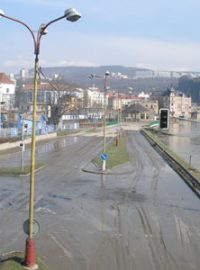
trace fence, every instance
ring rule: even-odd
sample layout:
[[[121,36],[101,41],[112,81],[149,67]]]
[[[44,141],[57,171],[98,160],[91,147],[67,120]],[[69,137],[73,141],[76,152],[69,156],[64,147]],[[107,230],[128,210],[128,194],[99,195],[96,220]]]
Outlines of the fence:
[[[22,133],[22,129],[20,128],[14,127],[12,128],[1,128],[0,131],[0,138],[11,137],[9,138],[16,137],[21,137]],[[45,128],[37,128],[36,131],[36,135],[42,135],[49,134],[55,132],[56,132],[57,129],[56,126],[52,125],[46,125]],[[32,133],[32,129],[30,128],[26,129],[28,130],[24,130],[24,134],[30,136]]]

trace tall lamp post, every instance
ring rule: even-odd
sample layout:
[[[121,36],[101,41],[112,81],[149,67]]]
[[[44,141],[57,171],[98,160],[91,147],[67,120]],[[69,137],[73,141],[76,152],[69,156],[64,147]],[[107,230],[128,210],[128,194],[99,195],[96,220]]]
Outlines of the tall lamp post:
[[[103,153],[105,156],[106,152],[106,122],[107,106],[106,101],[107,85],[107,79],[110,74],[109,71],[106,71],[104,78],[104,110],[103,127]],[[102,171],[105,171],[106,169],[106,161],[107,157],[102,160]]]
[[[119,89],[117,92],[117,124],[116,139],[116,146],[118,146],[120,139],[120,110],[119,95]]]
[[[95,78],[104,78],[104,93],[103,108],[103,112],[104,114],[102,123],[103,131],[103,146],[101,158],[102,158],[102,171],[105,171],[106,169],[106,161],[107,157],[106,152],[106,122],[107,106],[106,102],[107,84],[107,78],[109,77],[110,73],[109,71],[106,71],[104,75],[104,77],[102,76],[98,76],[94,74],[90,74],[89,78],[91,79]]]
[[[63,19],[65,19],[71,22],[74,22],[80,19],[81,17],[80,13],[76,11],[73,7],[65,11],[64,15],[51,21],[46,24],[42,24],[35,35],[34,32],[27,24],[22,21],[15,18],[10,17],[4,14],[4,12],[0,9],[0,17],[13,21],[22,25],[27,28],[31,35],[33,40],[34,46],[34,53],[35,57],[34,68],[34,81],[33,102],[32,125],[32,129],[31,152],[31,162],[30,185],[29,208],[29,221],[28,238],[26,239],[25,262],[25,266],[32,268],[36,265],[36,257],[35,242],[33,238],[34,233],[33,230],[34,218],[33,220],[34,212],[34,201],[35,179],[35,156],[36,134],[35,136],[36,130],[36,118],[37,100],[38,78],[38,66],[40,49],[40,45],[41,39],[43,35],[47,34],[47,28],[52,24]]]

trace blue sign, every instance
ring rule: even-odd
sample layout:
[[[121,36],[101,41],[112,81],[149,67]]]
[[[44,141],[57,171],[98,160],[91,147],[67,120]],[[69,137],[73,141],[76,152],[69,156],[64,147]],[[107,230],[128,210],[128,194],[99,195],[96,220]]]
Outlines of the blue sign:
[[[101,156],[101,160],[107,160],[107,154],[106,153],[102,153]]]
[[[18,113],[17,127],[19,129],[23,128],[22,127],[22,117],[21,113]]]

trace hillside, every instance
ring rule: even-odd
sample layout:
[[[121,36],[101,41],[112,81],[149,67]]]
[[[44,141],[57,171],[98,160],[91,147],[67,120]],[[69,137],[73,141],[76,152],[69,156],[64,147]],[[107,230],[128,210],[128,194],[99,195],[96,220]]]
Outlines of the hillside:
[[[200,104],[200,78],[190,78],[186,76],[185,76],[181,78],[180,79],[178,85],[178,90],[179,90],[187,95],[191,96],[192,98],[192,102],[194,102],[198,104]]]
[[[132,67],[116,66],[102,66],[98,67],[49,67],[41,68],[47,77],[52,77],[56,74],[63,79],[71,83],[74,83],[84,88],[87,87],[91,87],[93,84],[103,90],[103,79],[99,78],[95,78],[91,79],[89,77],[92,73],[100,77],[104,75],[107,70],[111,73],[126,75],[128,78],[122,78],[119,76],[115,76],[109,77],[109,81],[108,84],[112,90],[116,89],[120,91],[120,92],[124,92],[128,93],[132,87],[133,91],[133,94],[137,94],[141,91],[149,91],[158,93],[163,92],[168,88],[172,86],[176,87],[178,83],[178,79],[172,78],[140,78],[136,79],[136,72],[147,72],[151,70]],[[32,69],[29,73],[33,73]]]

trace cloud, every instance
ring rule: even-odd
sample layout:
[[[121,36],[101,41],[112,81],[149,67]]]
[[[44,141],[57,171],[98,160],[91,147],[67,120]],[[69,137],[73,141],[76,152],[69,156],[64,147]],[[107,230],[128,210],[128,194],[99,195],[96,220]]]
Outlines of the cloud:
[[[87,57],[88,61],[94,61],[99,64],[120,64],[128,66],[133,66],[140,65],[140,67],[142,62],[147,67],[151,67],[159,69],[176,70],[174,69],[183,70],[200,70],[200,66],[199,62],[200,56],[200,43],[196,42],[192,42],[186,41],[182,42],[174,41],[170,41],[147,39],[132,38],[126,37],[120,36],[122,37],[90,37],[90,40],[92,40],[92,45],[86,37],[82,37],[81,39],[83,43],[82,46],[84,49],[84,57]]]
[[[14,68],[18,67],[16,68],[20,67],[20,68],[24,67],[28,68],[26,67],[30,67],[30,65],[33,65],[33,61],[30,59],[25,59],[22,55],[18,55],[15,59],[6,60],[4,63],[4,66],[7,68]]]
[[[43,61],[43,65],[48,66],[73,66],[88,67],[92,67],[90,66],[94,67],[98,65],[92,62],[86,61],[81,61],[65,60],[61,60],[59,61],[50,63],[49,61],[48,63]]]
[[[185,42],[149,39],[133,38],[121,36],[87,35],[70,33],[70,39],[60,32],[57,36],[49,36],[49,39],[43,42],[40,58],[40,66],[88,66],[111,65],[118,65],[142,67],[156,70],[193,71],[200,71],[200,65],[199,61],[200,57],[200,43],[196,42],[184,41]],[[15,57],[15,53],[12,60],[10,55],[9,60],[2,59],[0,63],[4,63],[3,67],[11,70],[24,68],[32,68],[34,64],[31,56],[25,51],[21,51],[17,57]],[[15,46],[16,48],[18,46],[16,41]]]

